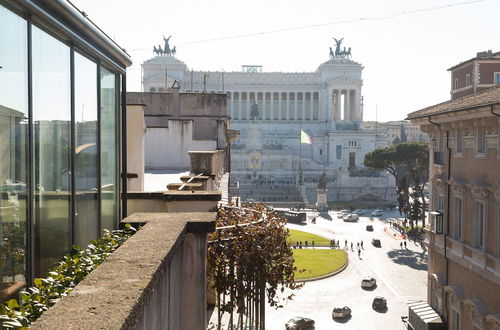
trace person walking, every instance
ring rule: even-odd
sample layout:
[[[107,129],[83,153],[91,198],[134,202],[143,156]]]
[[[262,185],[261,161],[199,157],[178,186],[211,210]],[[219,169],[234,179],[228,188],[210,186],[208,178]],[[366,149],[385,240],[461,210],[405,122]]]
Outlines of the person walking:
[[[347,247],[347,238],[345,241],[345,247]]]
[[[351,250],[354,251],[353,248],[353,242],[351,242]]]
[[[361,243],[357,242],[357,247],[359,251],[360,244]]]
[[[358,247],[358,258],[360,258],[361,251]]]
[[[403,242],[400,242],[400,247],[402,250],[403,246]]]
[[[360,244],[362,249],[364,249],[363,246],[363,242],[362,239]]]
[[[405,239],[404,244],[405,250],[407,247],[407,243]]]

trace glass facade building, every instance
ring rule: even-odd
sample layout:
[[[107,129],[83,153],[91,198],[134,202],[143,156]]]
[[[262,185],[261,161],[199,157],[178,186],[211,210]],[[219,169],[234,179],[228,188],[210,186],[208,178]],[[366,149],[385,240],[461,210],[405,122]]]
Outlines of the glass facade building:
[[[90,241],[99,237],[103,230],[117,227],[121,213],[120,193],[124,188],[125,181],[120,180],[120,172],[125,172],[122,160],[124,120],[122,115],[124,108],[122,98],[125,91],[125,68],[131,64],[129,56],[67,1],[0,0],[0,300],[6,299],[10,288],[30,283],[34,277],[44,276],[47,270],[75,245],[86,246]]]

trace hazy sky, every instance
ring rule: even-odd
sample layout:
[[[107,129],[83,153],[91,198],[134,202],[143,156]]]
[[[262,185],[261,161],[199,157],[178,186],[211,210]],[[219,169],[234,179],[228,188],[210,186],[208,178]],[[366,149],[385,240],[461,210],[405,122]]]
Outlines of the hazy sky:
[[[230,0],[193,1],[125,0],[72,0],[72,2],[131,55],[134,63],[128,72],[128,91],[141,91],[141,63],[153,56],[153,45],[163,44],[162,35],[173,35],[169,45],[177,47],[177,57],[194,70],[211,70],[240,71],[243,64],[262,65],[265,72],[279,71],[300,72],[314,71],[323,62],[328,60],[329,48],[335,46],[332,37],[344,39],[342,46],[352,47],[352,59],[364,65],[363,78],[364,120],[375,120],[378,105],[378,121],[403,119],[408,113],[449,99],[450,83],[448,68],[475,56],[476,52],[488,50],[500,51],[500,0],[254,0],[250,1]]]

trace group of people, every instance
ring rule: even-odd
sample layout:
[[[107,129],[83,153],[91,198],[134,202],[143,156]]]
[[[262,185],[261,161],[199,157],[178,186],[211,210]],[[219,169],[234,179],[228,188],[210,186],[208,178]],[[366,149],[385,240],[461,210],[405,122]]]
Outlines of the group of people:
[[[362,239],[361,241],[356,243],[357,245],[358,257],[360,257],[362,248],[364,251],[363,243]],[[348,250],[349,249],[348,244],[347,238],[346,240],[345,238],[345,243],[344,248]],[[351,251],[354,251],[354,247],[353,242],[350,242],[350,247]]]

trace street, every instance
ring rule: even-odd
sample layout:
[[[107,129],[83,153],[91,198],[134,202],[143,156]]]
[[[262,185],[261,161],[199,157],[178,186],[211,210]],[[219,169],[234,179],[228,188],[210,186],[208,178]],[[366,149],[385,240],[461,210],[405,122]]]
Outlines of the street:
[[[405,329],[400,317],[408,314],[406,303],[409,300],[426,300],[427,254],[420,245],[407,240],[407,248],[401,248],[400,244],[403,240],[384,231],[384,227],[390,228],[387,218],[400,216],[397,211],[387,211],[379,218],[370,219],[369,213],[362,215],[357,223],[345,222],[337,218],[336,212],[332,211],[317,218],[317,224],[312,224],[308,221],[307,225],[288,224],[288,227],[316,234],[331,239],[339,240],[342,249],[347,238],[348,243],[349,264],[345,270],[334,276],[321,280],[306,282],[304,287],[296,292],[293,300],[285,303],[285,307],[277,310],[270,307],[266,308],[266,328],[271,329],[284,329],[286,321],[295,316],[311,317],[316,323],[316,330],[343,328],[348,329]],[[349,306],[352,311],[352,318],[341,321],[333,320],[331,314],[333,307]],[[372,309],[371,304],[375,296],[384,296],[387,300],[388,310],[379,312]],[[360,285],[362,278],[376,277],[377,287],[373,290],[363,290]],[[382,247],[376,248],[371,243],[372,238],[380,239]],[[364,248],[358,259],[357,243],[362,240]],[[374,232],[365,231],[368,224],[373,224]],[[354,251],[350,250],[350,242],[353,242]]]

